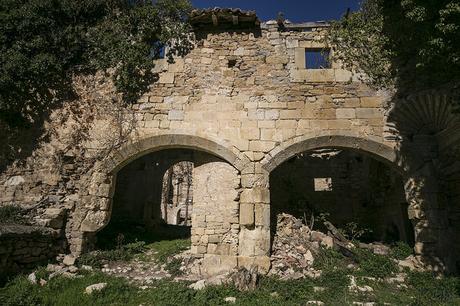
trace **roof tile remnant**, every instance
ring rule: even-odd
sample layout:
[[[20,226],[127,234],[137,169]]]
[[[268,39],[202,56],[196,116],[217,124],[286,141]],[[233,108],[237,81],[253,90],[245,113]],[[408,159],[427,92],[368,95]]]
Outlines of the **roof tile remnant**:
[[[191,12],[190,17],[190,21],[195,29],[199,29],[215,27],[224,28],[251,28],[258,27],[260,23],[255,11],[244,11],[238,8],[222,8],[214,7],[216,8],[202,9],[196,9]]]

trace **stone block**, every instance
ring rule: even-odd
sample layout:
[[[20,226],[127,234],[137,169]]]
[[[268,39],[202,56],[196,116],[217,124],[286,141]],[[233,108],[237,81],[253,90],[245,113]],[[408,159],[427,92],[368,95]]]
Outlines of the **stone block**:
[[[243,203],[269,203],[270,201],[270,194],[268,188],[260,187],[255,187],[251,189],[246,189],[241,193],[240,202]]]
[[[383,116],[383,115],[380,109],[374,108],[357,108],[356,111],[356,117],[360,119],[375,118],[379,118]]]
[[[180,110],[173,110],[175,109],[168,111],[168,120],[175,121],[179,121],[184,120],[184,111]]]
[[[305,48],[296,47],[294,53],[295,51],[295,67],[298,69],[305,69],[306,67],[306,63]]]
[[[257,128],[243,128],[240,130],[240,134],[241,138],[251,140],[256,140],[260,139],[260,130]]]
[[[238,266],[237,256],[216,255],[210,254],[205,254],[202,264],[202,270],[205,275],[209,276],[216,275],[224,273],[229,272]]]
[[[334,70],[332,69],[306,69],[305,72],[305,80],[308,82],[315,83],[334,82],[335,80]]]
[[[270,257],[266,256],[256,256],[252,257],[246,256],[238,256],[238,267],[243,267],[247,269],[249,269],[254,266],[258,268],[258,272],[264,274],[268,273],[270,269],[271,265]]]
[[[275,146],[275,142],[271,141],[264,141],[258,140],[254,140],[249,142],[249,148],[251,151],[262,152],[268,152],[274,148]]]
[[[158,82],[161,84],[173,84],[175,79],[175,77],[174,73],[166,72],[168,73],[161,73]]]
[[[246,226],[250,226],[254,224],[254,204],[248,203],[241,203],[240,206],[240,225]]]
[[[270,226],[270,205],[268,204],[255,204],[255,225],[258,226]]]
[[[378,108],[383,107],[383,99],[382,97],[374,96],[372,97],[361,97],[360,99],[361,103],[361,107],[366,108]]]
[[[338,108],[340,109],[336,109],[336,115],[337,119],[347,119],[356,118],[356,113],[355,109],[351,108]]]
[[[299,119],[301,116],[301,110],[282,110],[281,109],[279,118],[282,119]]]
[[[274,56],[267,56],[266,61],[267,64],[287,64],[289,62],[289,58],[286,56],[282,56],[276,55]]]

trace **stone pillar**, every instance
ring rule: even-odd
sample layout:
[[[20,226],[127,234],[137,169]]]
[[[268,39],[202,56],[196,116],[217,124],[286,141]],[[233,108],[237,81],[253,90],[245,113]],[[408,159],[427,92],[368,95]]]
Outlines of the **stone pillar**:
[[[238,172],[234,167],[227,163],[219,160],[213,160],[201,162],[197,161],[193,170],[194,200],[192,216],[192,245],[191,250],[194,255],[198,257],[204,257],[202,269],[202,273],[209,275],[217,274],[223,272],[229,271],[237,266],[239,223],[239,205],[238,201],[240,185],[240,178]]]
[[[268,272],[270,265],[270,197],[268,186],[268,173],[264,170],[259,171],[248,171],[242,174],[242,185],[243,189],[240,199],[240,228],[238,265],[244,267],[249,268],[254,265],[258,267],[260,272]]]
[[[409,174],[405,184],[406,196],[409,206],[408,211],[408,215],[414,227],[415,241],[414,254],[421,256],[425,263],[431,266],[436,270],[443,270],[448,252],[448,243],[449,237],[447,237],[448,226],[447,222],[446,211],[443,205],[440,189],[438,185],[439,177],[434,163],[437,155],[437,150],[434,144],[436,143],[432,136],[419,135],[414,137],[411,157],[414,159],[410,161]]]

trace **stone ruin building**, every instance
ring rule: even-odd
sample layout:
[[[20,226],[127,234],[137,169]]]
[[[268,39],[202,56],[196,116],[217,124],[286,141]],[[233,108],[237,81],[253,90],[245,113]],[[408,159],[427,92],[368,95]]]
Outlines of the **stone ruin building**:
[[[328,25],[323,22],[292,23],[260,22],[255,13],[229,9],[193,11],[191,22],[194,28],[195,48],[187,55],[172,62],[162,59],[157,60],[158,79],[135,104],[125,107],[121,116],[108,112],[96,113],[80,139],[73,137],[81,128],[79,118],[70,114],[65,105],[53,112],[45,128],[52,132],[40,142],[25,161],[11,163],[0,175],[0,205],[17,204],[29,210],[35,227],[27,233],[3,229],[0,238],[0,265],[25,265],[54,256],[58,251],[77,256],[92,249],[100,231],[118,217],[134,220],[153,228],[160,223],[191,225],[191,253],[203,260],[204,273],[213,274],[239,267],[258,266],[261,271],[269,270],[271,243],[277,214],[284,212],[300,217],[327,211],[332,222],[338,225],[355,220],[373,229],[373,239],[381,241],[403,240],[412,245],[416,254],[441,270],[456,271],[460,266],[460,168],[458,146],[460,142],[459,122],[452,109],[449,93],[416,93],[403,99],[395,97],[390,91],[375,91],[362,82],[360,76],[343,69],[340,63],[324,60],[334,51],[321,40]],[[102,73],[84,80],[75,80],[81,99],[68,104],[97,107],[117,99],[114,89]],[[23,238],[38,230],[39,239]],[[123,134],[123,141],[115,141],[114,134]]]

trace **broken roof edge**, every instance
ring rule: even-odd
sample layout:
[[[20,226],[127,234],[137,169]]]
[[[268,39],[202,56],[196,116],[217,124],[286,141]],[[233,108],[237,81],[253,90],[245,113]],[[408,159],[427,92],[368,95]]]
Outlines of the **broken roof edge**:
[[[286,30],[298,30],[302,29],[319,28],[325,28],[330,26],[330,22],[324,21],[305,22],[297,23],[293,23],[288,20],[287,20],[283,23]],[[278,21],[276,20],[270,20],[265,22],[261,23],[261,28],[264,29],[268,28],[272,25],[278,25]]]
[[[238,8],[225,8],[213,7],[215,8],[201,9],[194,9],[190,14],[190,23],[196,28],[205,28],[211,26],[216,27],[220,25],[223,25],[239,27],[260,27],[262,29],[268,28],[272,25],[278,24],[278,20],[270,20],[262,23],[254,10],[249,11],[245,11]],[[324,21],[293,23],[287,20],[283,23],[286,30],[291,30],[296,31],[303,29],[329,27],[331,23]]]

